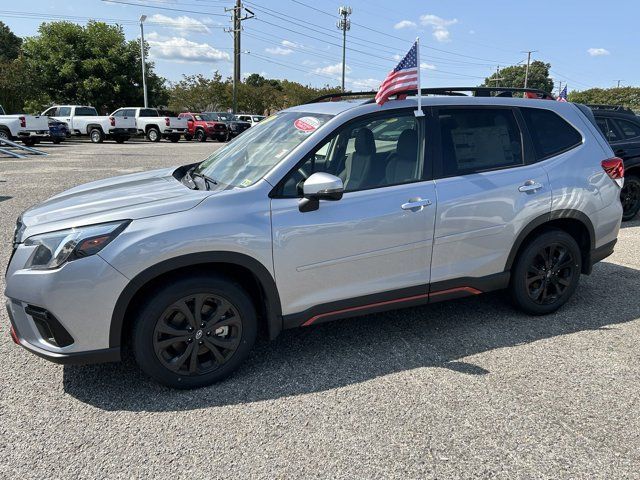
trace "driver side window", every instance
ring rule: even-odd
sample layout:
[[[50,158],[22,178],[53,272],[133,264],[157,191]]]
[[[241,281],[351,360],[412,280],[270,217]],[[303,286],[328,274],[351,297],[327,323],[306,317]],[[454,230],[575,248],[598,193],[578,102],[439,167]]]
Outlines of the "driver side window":
[[[288,174],[283,183],[280,197],[301,197],[303,181],[315,172],[325,172],[340,177],[343,181],[346,192],[350,192],[413,182],[421,180],[423,169],[420,126],[412,111],[382,116],[377,115],[373,118],[351,123],[330,135],[293,170]]]

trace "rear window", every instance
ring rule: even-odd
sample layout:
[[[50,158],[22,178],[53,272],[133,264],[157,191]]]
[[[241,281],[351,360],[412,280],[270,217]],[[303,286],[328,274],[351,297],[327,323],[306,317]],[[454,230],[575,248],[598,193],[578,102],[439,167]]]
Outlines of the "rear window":
[[[97,116],[98,114],[95,108],[91,107],[76,107],[75,110],[75,116]]]
[[[154,109],[140,109],[139,117],[157,117],[159,116],[157,111]]]
[[[625,120],[616,118],[614,121],[617,124],[625,139],[629,139],[633,138],[640,137],[640,126],[637,124],[630,121]]]
[[[523,164],[521,133],[513,113],[510,109],[476,108],[455,108],[450,109],[442,108],[439,112],[441,135],[444,176],[462,175],[519,165]],[[383,137],[393,136],[393,129],[381,132]]]
[[[554,112],[548,110],[532,108],[522,108],[521,111],[527,124],[538,158],[542,159],[550,157],[571,149],[582,143],[582,136],[576,129]]]

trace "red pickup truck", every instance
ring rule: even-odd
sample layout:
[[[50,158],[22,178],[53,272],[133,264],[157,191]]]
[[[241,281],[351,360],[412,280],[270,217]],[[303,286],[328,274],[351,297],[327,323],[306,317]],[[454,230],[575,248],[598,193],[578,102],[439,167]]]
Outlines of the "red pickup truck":
[[[204,142],[209,138],[214,138],[221,142],[228,140],[228,131],[225,123],[217,121],[215,119],[204,113],[197,113],[185,112],[180,114],[179,113],[179,118],[186,118],[187,122],[188,132],[185,136],[186,141],[195,138],[197,141]]]

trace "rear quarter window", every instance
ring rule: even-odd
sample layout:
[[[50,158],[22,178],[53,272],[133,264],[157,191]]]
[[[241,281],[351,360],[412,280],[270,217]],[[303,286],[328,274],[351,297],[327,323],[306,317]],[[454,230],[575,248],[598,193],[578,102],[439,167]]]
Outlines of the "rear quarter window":
[[[582,143],[582,135],[571,125],[556,113],[549,110],[530,108],[522,108],[521,111],[527,125],[538,159],[545,159],[569,150],[576,147]]]

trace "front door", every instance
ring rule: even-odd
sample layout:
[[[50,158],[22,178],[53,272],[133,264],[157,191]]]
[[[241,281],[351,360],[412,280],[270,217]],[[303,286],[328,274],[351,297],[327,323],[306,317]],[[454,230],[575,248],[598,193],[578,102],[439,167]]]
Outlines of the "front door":
[[[425,303],[427,298],[436,202],[434,182],[424,175],[424,124],[410,110],[367,117],[351,122],[332,134],[284,178],[271,201],[274,267],[286,327],[330,318],[330,312],[359,312],[369,306],[375,308],[397,303]],[[344,197],[337,201],[321,201],[318,211],[300,212],[298,207],[301,185],[308,176],[320,170],[342,177],[345,187]]]

